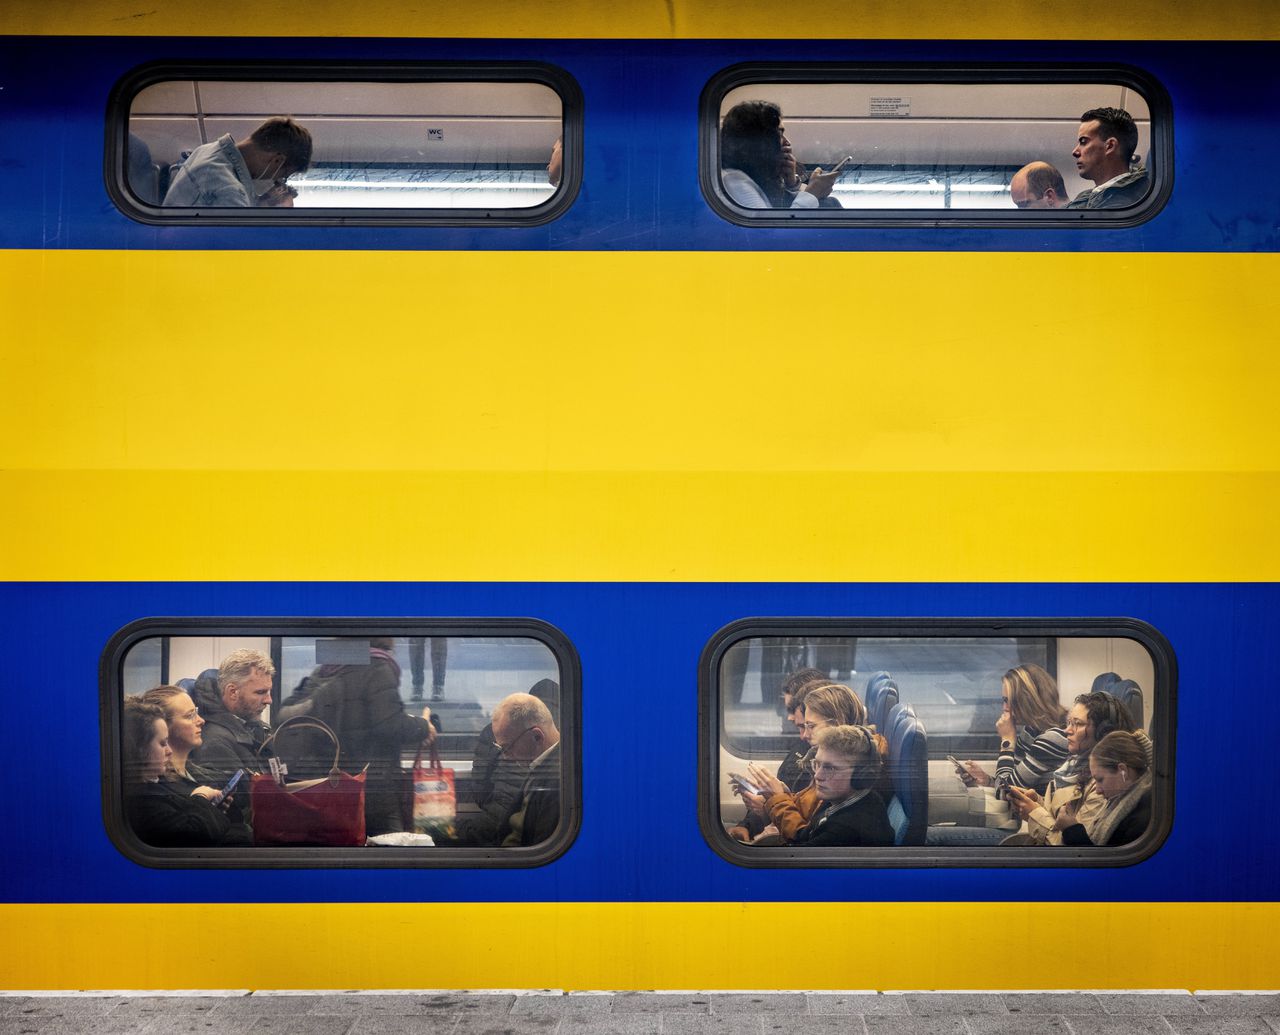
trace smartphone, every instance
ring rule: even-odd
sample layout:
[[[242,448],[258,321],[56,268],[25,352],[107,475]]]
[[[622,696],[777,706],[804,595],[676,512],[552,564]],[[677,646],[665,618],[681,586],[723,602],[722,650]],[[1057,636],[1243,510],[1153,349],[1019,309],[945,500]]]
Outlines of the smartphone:
[[[750,782],[740,774],[733,773],[729,773],[730,782],[734,784],[750,793],[758,796],[762,793],[760,789]]]
[[[214,804],[220,804],[233,793],[244,774],[244,769],[238,769],[231,777],[220,792]]]
[[[953,756],[947,755],[946,757],[949,762],[955,766],[957,770],[968,776],[968,772],[965,766]]]
[[[837,173],[843,170],[846,165],[853,161],[852,156],[845,156],[827,172],[833,173]]]

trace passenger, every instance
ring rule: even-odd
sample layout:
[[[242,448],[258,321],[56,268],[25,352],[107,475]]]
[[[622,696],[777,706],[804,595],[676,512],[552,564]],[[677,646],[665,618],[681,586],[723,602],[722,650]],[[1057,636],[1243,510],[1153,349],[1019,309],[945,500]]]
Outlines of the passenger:
[[[1138,132],[1135,122],[1128,112],[1120,108],[1105,107],[1088,110],[1082,115],[1075,148],[1072,153],[1081,177],[1094,182],[1095,186],[1080,193],[1068,204],[1067,208],[1112,209],[1128,207],[1138,203],[1149,192],[1150,178],[1146,167],[1133,168],[1138,140]]]
[[[884,801],[874,789],[881,776],[882,766],[880,753],[874,734],[865,726],[842,725],[820,729],[815,735],[814,786],[821,804],[807,825],[796,833],[795,844],[809,846],[890,846],[894,844],[894,833],[889,821]]]
[[[552,187],[559,187],[562,178],[563,156],[563,143],[562,136],[557,138],[553,145],[546,169],[548,181]]]
[[[264,771],[270,751],[259,753],[271,730],[260,718],[270,704],[275,666],[266,653],[252,649],[241,649],[232,652],[223,660],[216,673],[205,672],[196,680],[193,696],[204,722],[201,744],[192,750],[190,758],[221,787],[237,770],[244,769],[249,774]]]
[[[818,208],[824,199],[828,199],[840,174],[839,170],[824,172],[818,167],[808,174],[808,182],[803,182],[782,122],[782,112],[778,105],[765,101],[746,101],[735,106],[724,116],[720,138],[723,185],[730,198],[738,204],[748,208]]]
[[[245,845],[251,842],[248,828],[241,823],[232,823],[218,798],[219,792],[210,787],[200,787],[193,792],[162,778],[171,756],[163,707],[129,696],[123,701],[122,754],[126,817],[135,834],[146,844],[162,847],[199,847]]]
[[[1053,774],[1067,759],[1068,751],[1065,727],[1066,712],[1059,702],[1057,685],[1052,676],[1037,664],[1026,664],[1007,671],[1002,679],[1002,712],[995,726],[1001,740],[994,781],[988,773],[973,761],[966,761],[963,778],[968,785],[990,786],[994,783],[1000,792],[1006,785],[1029,787],[1038,792],[1043,792]]]
[[[499,703],[491,716],[495,746],[504,757],[529,764],[528,773],[516,808],[508,820],[502,843],[505,847],[531,846],[549,839],[558,825],[560,816],[560,734],[547,705],[531,694],[512,694]]]
[[[1089,824],[1077,823],[1063,829],[1063,844],[1070,846],[1094,845],[1118,846],[1130,843],[1138,838],[1146,831],[1151,819],[1151,794],[1153,782],[1147,753],[1141,740],[1129,731],[1115,731],[1102,738],[1091,752],[1089,763],[1093,781],[1107,805]]]
[[[402,765],[403,749],[434,740],[437,732],[430,720],[430,708],[424,708],[422,717],[407,714],[400,696],[401,669],[394,656],[394,638],[359,638],[356,642],[368,644],[367,660],[359,664],[322,664],[311,675],[313,704],[310,715],[328,724],[340,740],[342,769],[355,773],[367,766],[365,793],[366,832],[370,836],[412,829],[411,817],[405,815],[412,776]]]
[[[311,165],[312,139],[308,130],[289,117],[274,117],[261,124],[245,139],[236,142],[229,133],[214,141],[197,147],[174,172],[163,202],[164,207],[254,207],[265,197],[267,204],[282,204],[286,194],[291,204],[292,196],[285,181],[293,174],[303,172]]]
[[[430,637],[430,655],[432,674],[432,701],[443,700],[447,667],[448,647],[448,637]],[[409,655],[412,683],[412,702],[423,701],[425,681],[426,637],[409,637]]]
[[[1069,201],[1063,176],[1059,170],[1047,162],[1037,161],[1028,164],[1017,171],[1012,178],[1010,186],[1011,199],[1018,209],[1053,209],[1066,207]]]
[[[469,784],[470,798],[478,808],[478,813],[459,816],[455,824],[454,843],[470,845],[496,845],[505,834],[509,818],[518,809],[527,773],[522,764],[502,754],[495,743],[492,722],[480,732],[473,755]],[[560,687],[553,679],[542,679],[531,688],[529,694],[545,703],[554,723],[558,726]]]
[[[805,707],[808,694],[820,687],[831,685],[825,674],[814,668],[801,668],[787,677],[781,694],[783,705],[787,710],[787,718],[797,727],[804,750],[788,752],[779,766],[776,781],[788,792],[800,792],[812,783],[812,773],[804,761],[810,750],[811,730],[805,730]],[[727,829],[729,836],[740,841],[751,841],[762,833],[768,822],[765,795],[755,794],[735,783],[735,790],[744,802],[747,810],[742,821]]]
[[[1066,727],[1069,758],[1055,773],[1042,798],[1029,788],[1007,787],[1004,793],[1014,815],[1026,821],[1025,836],[1031,844],[1062,845],[1062,829],[1077,822],[1088,826],[1107,804],[1092,780],[1088,759],[1097,742],[1111,732],[1118,730],[1133,731],[1151,757],[1151,743],[1144,731],[1134,729],[1133,721],[1121,701],[1105,691],[1078,695],[1068,714]]]
[[[808,782],[802,789],[793,792],[760,767],[748,766],[750,776],[764,791],[766,816],[775,827],[784,843],[794,842],[800,832],[811,820],[821,803],[815,782]],[[801,737],[812,746],[818,733],[825,729],[839,726],[862,727],[866,725],[867,713],[864,705],[852,689],[838,684],[825,684],[810,690],[804,699],[805,719]],[[811,747],[804,760],[804,768],[812,775],[817,747]],[[873,736],[880,754],[882,740]]]

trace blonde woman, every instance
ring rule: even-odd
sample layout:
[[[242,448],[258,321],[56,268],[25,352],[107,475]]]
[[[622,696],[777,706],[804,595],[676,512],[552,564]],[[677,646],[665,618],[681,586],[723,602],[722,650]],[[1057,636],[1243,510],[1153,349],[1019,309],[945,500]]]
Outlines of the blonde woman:
[[[784,783],[759,766],[752,765],[748,768],[752,778],[764,793],[764,807],[770,823],[776,826],[783,841],[790,844],[811,820],[821,803],[815,781],[797,792],[791,792]],[[865,727],[867,716],[865,707],[853,689],[839,684],[828,684],[809,691],[804,698],[804,719],[800,734],[807,744],[813,745],[817,736],[822,730],[839,726]],[[812,746],[804,759],[807,770],[812,773],[817,748]],[[879,749],[880,738],[874,738]]]

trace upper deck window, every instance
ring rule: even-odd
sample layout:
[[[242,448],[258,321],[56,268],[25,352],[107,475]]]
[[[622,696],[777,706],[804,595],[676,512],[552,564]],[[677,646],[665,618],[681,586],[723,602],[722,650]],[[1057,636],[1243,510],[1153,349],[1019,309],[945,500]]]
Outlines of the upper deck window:
[[[316,222],[543,222],[562,212],[576,191],[580,108],[576,86],[566,74],[540,65],[454,68],[337,69],[316,67],[252,70],[205,67],[145,69],[119,84],[113,97],[109,185],[119,205],[132,215],[150,222],[235,222],[269,220]]]
[[[1131,70],[923,69],[816,68],[745,66],[724,73],[709,85],[703,96],[703,188],[714,208],[727,218],[748,225],[804,222],[887,225],[952,222],[967,225],[1132,225],[1155,213],[1170,189],[1171,130],[1167,101],[1156,83]]]

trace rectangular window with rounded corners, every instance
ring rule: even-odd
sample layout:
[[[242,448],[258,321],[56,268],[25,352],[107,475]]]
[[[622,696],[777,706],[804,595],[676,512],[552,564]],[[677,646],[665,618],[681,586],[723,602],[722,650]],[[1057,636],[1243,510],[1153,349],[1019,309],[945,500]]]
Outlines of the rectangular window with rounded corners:
[[[562,855],[576,835],[580,811],[579,666],[572,645],[554,627],[532,620],[181,620],[146,619],[120,630],[103,653],[101,675],[104,808],[107,828],[118,849],[136,862],[159,867],[208,866],[537,866]]]
[[[1168,97],[1154,79],[1132,68],[809,66],[743,65],[722,72],[705,89],[701,104],[702,146],[701,176],[704,195],[722,216],[744,225],[844,224],[853,225],[1124,226],[1144,221],[1158,210],[1171,189],[1172,127]]]
[[[700,675],[700,821],[706,839],[726,859],[746,866],[1129,865],[1149,855],[1165,840],[1172,820],[1175,660],[1168,642],[1145,622],[1119,618],[1054,620],[754,619],[734,623],[717,633],[704,652]]]
[[[568,74],[547,65],[529,63],[488,66],[340,66],[326,65],[230,66],[220,65],[149,66],[128,75],[114,89],[109,111],[107,181],[115,202],[130,216],[152,223],[274,221],[529,224],[554,219],[571,201],[579,180],[581,108],[579,89]]]

